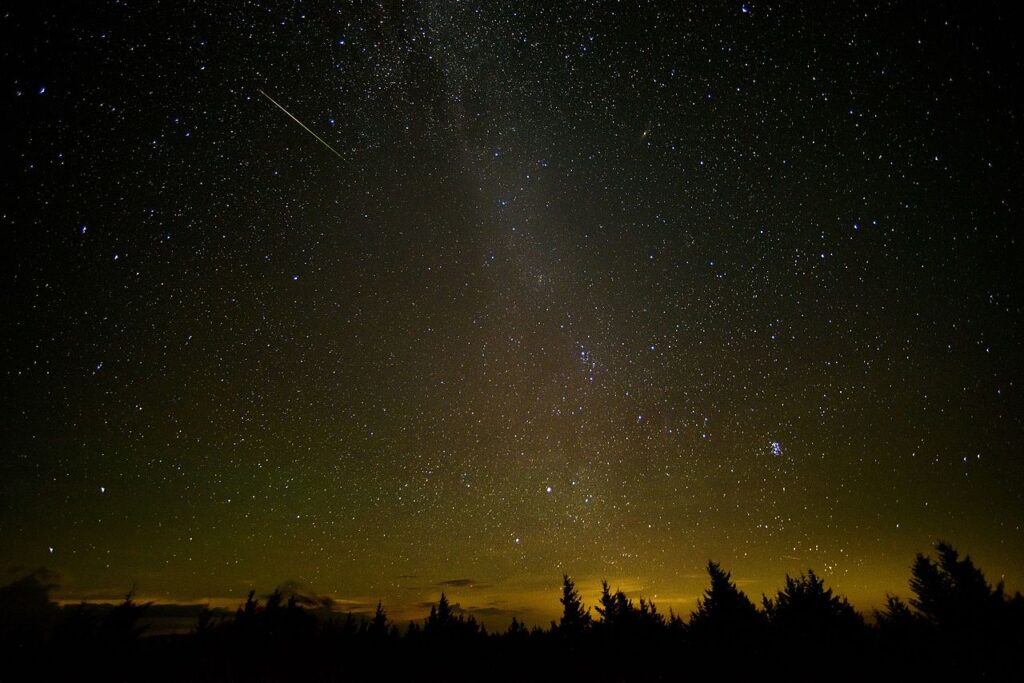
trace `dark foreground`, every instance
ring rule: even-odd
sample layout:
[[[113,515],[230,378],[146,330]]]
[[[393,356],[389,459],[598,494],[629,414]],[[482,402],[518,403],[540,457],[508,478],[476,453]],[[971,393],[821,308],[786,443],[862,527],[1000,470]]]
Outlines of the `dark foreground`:
[[[584,606],[571,579],[564,577],[562,596],[563,616],[549,628],[528,630],[514,620],[504,633],[489,633],[472,619],[455,612],[443,594],[427,619],[400,627],[389,622],[381,605],[372,619],[319,618],[295,597],[276,591],[261,602],[253,593],[234,615],[201,614],[192,633],[146,637],[139,625],[148,608],[130,599],[107,611],[88,605],[60,609],[48,599],[49,586],[38,571],[0,589],[0,680],[310,681],[389,680],[453,681],[844,680],[1024,680],[1024,599],[988,585],[981,571],[946,544],[939,544],[937,562],[918,554],[912,569],[910,604],[892,597],[870,625],[841,597],[834,594],[814,573],[786,578],[784,587],[757,608],[717,564],[709,563],[710,586],[690,619],[660,614],[654,604],[641,599],[638,605],[604,583],[601,601],[591,610]]]

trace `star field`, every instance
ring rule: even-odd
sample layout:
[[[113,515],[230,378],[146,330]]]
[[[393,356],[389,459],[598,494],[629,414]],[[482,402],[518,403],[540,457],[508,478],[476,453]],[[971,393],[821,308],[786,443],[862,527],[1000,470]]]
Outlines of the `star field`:
[[[555,612],[562,571],[571,573],[590,599],[601,577],[687,614],[703,587],[707,559],[721,561],[753,596],[775,589],[784,575],[812,567],[863,609],[905,589],[912,553],[948,538],[1014,590],[1023,584],[1020,251],[1020,46],[998,4],[968,11],[954,3],[827,5],[623,3],[363,3],[331,9],[303,2],[217,6],[104,1],[80,8],[20,7],[2,12],[5,117],[3,419],[0,429],[0,561],[57,569],[66,598],[119,596],[134,582],[141,594],[171,601],[205,598],[236,603],[249,590],[296,580],[358,609],[382,599],[396,615],[415,615],[442,589],[486,618],[541,623]]]

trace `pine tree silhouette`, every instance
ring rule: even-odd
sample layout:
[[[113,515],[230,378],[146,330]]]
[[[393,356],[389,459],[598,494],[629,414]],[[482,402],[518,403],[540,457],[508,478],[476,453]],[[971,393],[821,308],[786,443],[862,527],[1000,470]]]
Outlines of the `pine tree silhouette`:
[[[374,616],[369,626],[369,632],[376,637],[381,638],[385,637],[388,632],[388,621],[386,612],[383,607],[381,601],[378,601]]]
[[[101,626],[102,637],[112,643],[126,643],[138,639],[146,629],[145,625],[140,625],[139,621],[147,610],[151,607],[152,602],[141,604],[134,602],[134,589],[131,589],[125,597],[124,601],[111,610],[104,619]]]
[[[599,599],[599,603],[595,608],[603,623],[607,623],[614,620],[616,604],[613,594],[611,593],[609,585],[606,579],[602,579],[602,592]]]
[[[911,628],[919,623],[919,618],[910,607],[910,606],[897,596],[887,595],[885,608],[874,612],[876,622],[881,629],[904,629]]]
[[[918,553],[913,564],[910,586],[914,596],[909,602],[927,622],[941,629],[962,629],[982,627],[986,622],[991,622],[1005,602],[1002,585],[994,589],[989,585],[980,569],[976,568],[969,556],[961,560],[958,552],[949,543],[939,542],[936,547],[939,556],[938,563]]]
[[[636,610],[631,600],[621,590],[611,593],[607,580],[602,580],[602,593],[599,599],[599,604],[595,609],[601,617],[601,623],[605,628],[620,629],[626,628]]]
[[[559,600],[563,607],[563,614],[557,626],[559,632],[567,636],[578,636],[590,626],[591,620],[589,609],[585,609],[580,595],[573,582],[567,574],[563,574],[562,596]]]
[[[0,642],[31,637],[40,637],[59,616],[57,605],[50,598],[50,592],[58,586],[51,579],[53,575],[50,571],[41,568],[22,577],[5,586],[0,587]]]
[[[779,591],[774,601],[764,596],[763,601],[765,613],[770,624],[778,630],[798,633],[817,639],[834,639],[855,634],[864,628],[864,621],[844,597],[834,595],[831,588],[826,589],[822,580],[810,568],[807,573],[795,578],[787,575],[784,588]]]
[[[529,636],[529,632],[526,627],[513,616],[511,623],[506,632],[507,637],[517,640],[521,640],[526,638]]]
[[[446,595],[442,592],[437,605],[432,605],[430,612],[425,624],[425,631],[438,633],[448,631],[453,621],[453,617],[451,607]]]
[[[251,624],[255,622],[256,615],[259,601],[255,597],[255,590],[249,590],[246,601],[243,606],[238,608],[235,615],[235,621],[239,624]]]
[[[601,618],[598,624],[602,631],[625,637],[641,636],[663,628],[665,624],[664,616],[659,613],[653,602],[640,598],[639,609],[620,589],[612,593],[606,580],[602,580],[602,593],[599,599],[599,603],[595,608]]]
[[[698,601],[697,610],[691,614],[690,629],[698,638],[747,638],[753,636],[763,624],[764,618],[749,598],[732,582],[730,573],[722,569],[718,563],[709,560],[707,568],[711,583],[710,587]]]

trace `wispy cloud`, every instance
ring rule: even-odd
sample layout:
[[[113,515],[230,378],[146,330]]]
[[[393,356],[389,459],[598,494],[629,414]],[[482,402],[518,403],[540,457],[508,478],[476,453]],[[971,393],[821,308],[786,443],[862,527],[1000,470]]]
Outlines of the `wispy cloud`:
[[[438,587],[476,588],[485,588],[490,586],[490,584],[481,583],[471,578],[458,578],[456,579],[451,579],[438,582],[434,585]]]

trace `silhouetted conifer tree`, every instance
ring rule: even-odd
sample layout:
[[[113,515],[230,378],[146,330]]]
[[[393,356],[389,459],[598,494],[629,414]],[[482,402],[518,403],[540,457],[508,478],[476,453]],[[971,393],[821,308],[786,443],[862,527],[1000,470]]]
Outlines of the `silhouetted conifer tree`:
[[[439,599],[435,616],[437,625],[447,625],[452,619],[452,613],[449,601],[444,593],[442,592]]]
[[[54,575],[46,569],[38,569],[0,588],[0,641],[41,638],[57,619],[59,615],[57,605],[50,600],[49,593],[58,586],[51,579]]]
[[[654,602],[641,597],[639,600],[639,608],[636,614],[640,627],[648,631],[657,631],[665,626],[665,616],[659,613]]]
[[[152,603],[139,604],[133,601],[134,591],[130,591],[122,602],[111,610],[104,619],[101,628],[105,640],[114,643],[124,643],[136,640],[145,631],[145,626],[138,623]]]
[[[589,609],[585,609],[579,592],[570,578],[567,574],[563,574],[562,596],[559,600],[563,607],[562,616],[557,626],[560,633],[569,636],[578,636],[591,625],[591,619]]]
[[[745,639],[753,636],[762,625],[764,619],[750,599],[732,582],[730,573],[722,569],[718,563],[709,561],[707,568],[711,583],[710,587],[698,601],[697,610],[691,614],[690,629],[697,637],[724,639],[738,638]]]
[[[602,579],[602,593],[599,599],[599,603],[595,609],[601,617],[602,624],[606,627],[615,628],[623,626],[634,609],[632,603],[622,591],[611,592],[607,581]]]
[[[454,615],[449,601],[445,594],[442,593],[437,604],[432,606],[424,625],[424,633],[436,636],[441,635],[451,635],[459,629],[459,620]]]
[[[928,623],[942,629],[962,629],[982,626],[987,622],[991,622],[1005,602],[1002,585],[992,590],[980,569],[975,567],[969,555],[961,560],[958,552],[949,543],[939,542],[936,547],[939,555],[938,563],[918,553],[913,564],[910,587],[915,596],[909,602]]]
[[[862,630],[864,626],[863,618],[858,614],[844,597],[834,595],[831,588],[826,589],[823,582],[810,568],[806,575],[802,574],[796,578],[786,576],[784,588],[778,592],[775,601],[763,596],[764,611],[770,624],[777,629],[819,639],[834,639],[851,636]]]
[[[926,628],[916,628],[917,643],[926,645],[924,651],[932,650],[932,657],[944,676],[957,671],[1001,681],[1012,668],[1021,669],[1019,656],[1007,658],[1005,652],[1024,652],[1024,611],[1019,597],[1007,601],[1002,583],[992,588],[968,555],[961,559],[958,552],[947,542],[939,542],[936,546],[938,557],[936,562],[918,552],[913,563],[910,585],[913,595],[909,602],[916,612],[912,615]],[[892,626],[896,615],[908,622],[904,607],[897,611],[891,608],[879,618],[880,633],[891,643],[898,632]]]
[[[517,620],[516,616],[513,616],[511,623],[506,632],[506,636],[513,639],[520,640],[527,638],[529,636],[529,632],[523,624]]]
[[[387,635],[388,627],[387,613],[382,606],[382,602],[378,601],[373,619],[370,623],[369,632],[378,637],[383,637]]]
[[[235,616],[236,623],[250,623],[254,622],[258,605],[258,601],[255,597],[255,590],[250,590],[247,597],[246,601],[243,606],[238,609]]]
[[[874,612],[876,622],[881,629],[903,629],[912,628],[920,622],[919,618],[905,602],[897,596],[887,595],[885,608]]]
[[[911,608],[907,603],[895,596],[887,595],[885,607],[874,612],[880,649],[896,667],[903,670],[905,676],[920,675],[921,671],[913,672],[908,668],[899,665],[910,658],[920,658],[922,649],[931,631],[927,624]]]
[[[669,617],[666,625],[669,633],[676,637],[679,637],[686,633],[688,629],[685,621],[670,608]]]
[[[351,612],[347,612],[341,626],[341,633],[347,636],[353,636],[358,630],[358,625],[353,614]]]
[[[599,603],[595,608],[601,618],[600,625],[603,630],[620,634],[635,635],[645,630],[657,629],[664,625],[664,619],[662,615],[658,614],[655,606],[642,598],[639,610],[621,589],[611,593],[607,581],[602,580],[602,593],[599,599]]]
[[[415,621],[411,620],[408,625],[406,633],[406,637],[413,640],[417,639],[422,633],[422,630],[419,624]]]
[[[281,606],[283,595],[278,587],[267,597],[264,609],[265,613],[272,614],[276,612]]]

